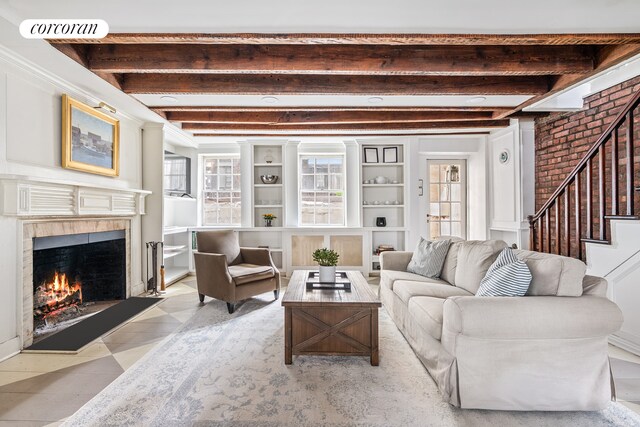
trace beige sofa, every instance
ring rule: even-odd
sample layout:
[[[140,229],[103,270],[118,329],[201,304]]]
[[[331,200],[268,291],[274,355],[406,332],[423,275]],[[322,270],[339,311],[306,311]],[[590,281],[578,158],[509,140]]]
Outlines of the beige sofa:
[[[383,252],[381,258],[380,297],[387,311],[438,385],[444,399],[456,407],[507,410],[599,410],[606,406],[615,393],[607,351],[607,336],[622,327],[622,314],[618,307],[605,297],[607,284],[604,279],[585,275],[585,264],[576,259],[527,251],[516,251],[518,257],[528,263],[533,279],[526,297],[474,297],[484,274],[507,243],[501,241],[460,241],[451,244],[440,279],[432,279],[405,272],[412,252]]]

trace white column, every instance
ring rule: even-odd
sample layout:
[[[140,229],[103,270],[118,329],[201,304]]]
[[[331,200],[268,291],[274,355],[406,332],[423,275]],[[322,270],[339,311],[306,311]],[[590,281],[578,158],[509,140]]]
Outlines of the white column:
[[[241,221],[242,227],[253,227],[253,207],[254,203],[253,190],[254,175],[253,160],[253,144],[239,141],[240,154],[241,170],[242,177],[241,180],[241,196],[242,200],[241,213]]]
[[[284,185],[284,199],[286,203],[284,207],[285,219],[284,227],[297,227],[298,223],[298,205],[299,201],[298,192],[298,150],[300,141],[287,141],[284,148],[283,168],[286,179]]]
[[[146,215],[142,216],[141,222],[142,238],[141,246],[142,270],[142,275],[146,275],[146,250],[145,243],[151,241],[163,241],[163,220],[164,216],[163,211],[163,186],[164,182],[163,177],[164,155],[164,125],[160,123],[146,123],[143,127],[142,146],[142,185],[144,189],[152,192],[152,194],[148,195],[145,202]]]
[[[360,185],[361,179],[359,153],[359,147],[356,140],[344,141],[345,147],[345,167],[346,189],[346,225],[349,227],[360,227],[361,218],[360,211]]]

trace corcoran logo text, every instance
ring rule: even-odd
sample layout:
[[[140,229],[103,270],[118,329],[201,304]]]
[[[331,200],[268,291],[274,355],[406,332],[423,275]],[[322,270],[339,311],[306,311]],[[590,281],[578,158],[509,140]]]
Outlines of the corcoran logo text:
[[[23,21],[20,25],[19,29],[22,36],[29,39],[67,39],[86,38],[95,39],[104,38],[109,32],[109,27],[106,21],[99,19],[29,19]]]

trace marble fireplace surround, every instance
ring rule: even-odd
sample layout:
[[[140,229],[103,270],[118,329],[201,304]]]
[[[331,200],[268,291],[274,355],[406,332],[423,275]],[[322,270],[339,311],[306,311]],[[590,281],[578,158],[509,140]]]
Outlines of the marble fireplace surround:
[[[23,249],[22,296],[22,338],[23,348],[29,347],[33,341],[33,331],[34,327],[33,318],[33,239],[39,237],[57,236],[75,234],[121,230],[125,230],[126,264],[126,298],[131,297],[131,220],[122,218],[95,218],[88,219],[43,220],[23,223],[23,238],[22,245]]]

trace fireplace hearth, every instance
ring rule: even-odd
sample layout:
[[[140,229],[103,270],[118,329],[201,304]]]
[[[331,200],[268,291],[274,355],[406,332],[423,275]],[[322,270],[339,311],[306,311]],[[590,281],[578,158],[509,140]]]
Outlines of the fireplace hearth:
[[[33,238],[33,307],[34,343],[110,306],[126,298],[126,247],[125,230]]]

